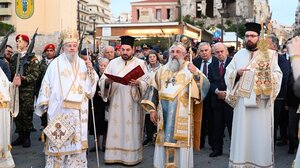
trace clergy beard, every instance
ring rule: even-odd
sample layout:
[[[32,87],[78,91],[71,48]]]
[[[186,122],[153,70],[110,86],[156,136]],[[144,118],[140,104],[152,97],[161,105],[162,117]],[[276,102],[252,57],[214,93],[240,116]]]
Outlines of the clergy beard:
[[[172,72],[176,72],[179,71],[179,70],[181,66],[184,62],[184,60],[182,59],[176,59],[176,58],[174,59],[170,58],[167,64],[168,70],[169,68]]]
[[[71,63],[75,62],[76,58],[77,58],[77,54],[76,53],[68,52],[70,53],[66,52],[65,53],[67,58]]]
[[[255,51],[257,48],[257,43],[253,43],[250,41],[249,40],[246,44],[246,49],[250,51]]]

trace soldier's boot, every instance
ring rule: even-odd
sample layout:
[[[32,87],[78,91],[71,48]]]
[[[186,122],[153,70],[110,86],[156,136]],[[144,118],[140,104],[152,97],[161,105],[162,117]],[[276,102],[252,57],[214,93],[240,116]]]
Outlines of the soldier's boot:
[[[30,136],[30,132],[26,132],[25,134],[24,132],[24,137],[23,148],[29,148],[31,145]]]
[[[19,131],[19,135],[18,138],[14,141],[13,141],[11,145],[13,146],[22,145],[24,142],[24,133],[20,132]]]

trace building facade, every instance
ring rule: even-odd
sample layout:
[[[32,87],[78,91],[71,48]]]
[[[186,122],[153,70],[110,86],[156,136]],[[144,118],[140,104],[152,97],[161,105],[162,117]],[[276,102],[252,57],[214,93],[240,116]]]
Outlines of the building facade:
[[[105,23],[110,23],[110,0],[53,0],[49,1],[43,0],[32,0],[33,4],[33,15],[27,19],[23,19],[19,18],[16,14],[16,0],[0,0],[0,21],[9,24],[14,25],[18,33],[32,34],[37,27],[39,28],[38,33],[47,35],[48,34],[55,34],[60,31],[64,29],[70,28],[75,29],[83,31],[86,26],[86,30],[93,31],[93,18],[96,17],[96,24]]]
[[[171,22],[177,20],[178,20],[178,4],[177,0],[143,0],[145,1],[131,2],[131,7],[132,11],[131,16],[132,14],[132,18],[131,22],[134,23],[145,22],[143,23],[152,22]]]

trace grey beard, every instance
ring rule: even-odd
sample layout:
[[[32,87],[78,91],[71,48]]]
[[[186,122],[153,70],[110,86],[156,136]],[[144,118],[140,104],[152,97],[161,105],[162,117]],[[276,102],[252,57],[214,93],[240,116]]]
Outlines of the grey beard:
[[[170,62],[169,60],[167,64],[168,70],[169,68],[172,72],[176,72],[179,71],[181,66],[184,62],[184,60],[180,59],[181,60],[175,59],[171,59],[170,57]]]
[[[73,54],[65,52],[67,58],[71,63],[72,61],[72,63],[76,61],[77,55],[75,54]]]

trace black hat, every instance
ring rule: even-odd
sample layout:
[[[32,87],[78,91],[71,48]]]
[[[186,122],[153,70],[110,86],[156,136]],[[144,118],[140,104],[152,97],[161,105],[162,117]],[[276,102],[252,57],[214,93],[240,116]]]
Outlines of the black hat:
[[[148,44],[145,43],[141,45],[141,48],[144,49],[153,49],[151,48],[153,47]]]
[[[245,24],[246,32],[249,31],[253,31],[257,33],[259,34],[257,35],[260,35],[261,27],[261,25],[257,23],[251,22]]]
[[[129,45],[133,47],[135,38],[131,36],[122,36],[120,37],[121,39],[121,45]]]
[[[83,49],[80,54],[83,55],[88,55],[87,52],[87,50],[85,49]]]

